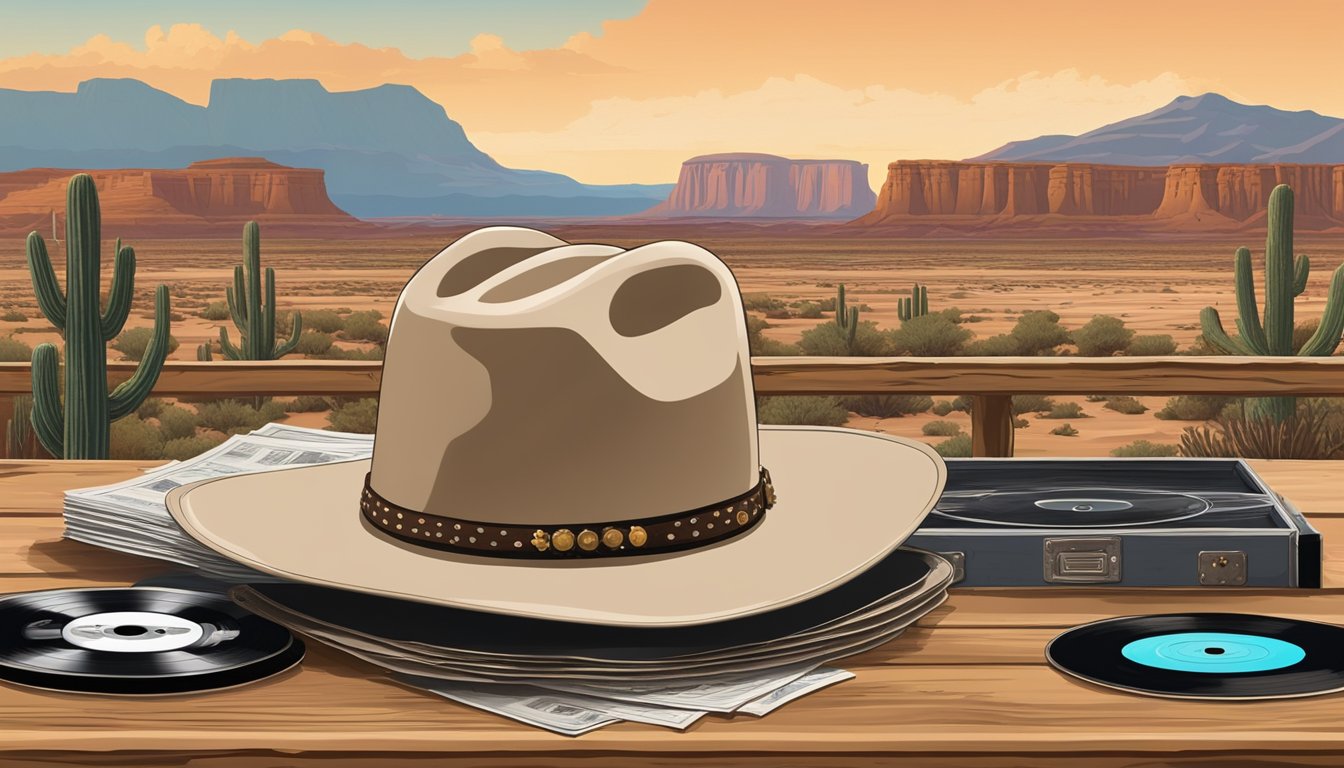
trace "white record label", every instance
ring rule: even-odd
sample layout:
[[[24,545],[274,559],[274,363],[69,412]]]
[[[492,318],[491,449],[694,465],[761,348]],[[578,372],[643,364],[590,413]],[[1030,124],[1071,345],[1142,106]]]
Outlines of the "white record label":
[[[171,614],[131,611],[88,614],[71,620],[62,630],[62,638],[73,645],[91,650],[130,653],[171,651],[189,646],[201,639],[206,631],[200,624]]]

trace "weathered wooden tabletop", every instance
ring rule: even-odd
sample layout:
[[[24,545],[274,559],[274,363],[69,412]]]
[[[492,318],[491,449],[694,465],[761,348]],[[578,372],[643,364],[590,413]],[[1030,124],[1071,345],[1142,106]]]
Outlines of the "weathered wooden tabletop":
[[[1325,587],[1320,590],[1174,589],[960,589],[942,606],[893,643],[842,663],[858,677],[790,704],[764,718],[710,716],[683,733],[625,722],[576,738],[557,736],[379,680],[375,671],[312,643],[302,667],[251,687],[203,695],[138,699],[67,695],[0,685],[0,767],[69,764],[233,766],[333,764],[347,767],[438,764],[604,768],[682,764],[777,766],[949,765],[1148,766],[1181,763],[1209,765],[1338,765],[1344,762],[1344,694],[1271,702],[1202,703],[1148,698],[1104,690],[1067,679],[1045,665],[1043,647],[1059,630],[1098,618],[1138,613],[1210,610],[1258,612],[1344,623],[1344,532],[1344,479],[1339,462],[1252,461],[1267,482],[1301,508],[1326,537]],[[40,462],[0,461],[0,574],[4,593],[60,587],[124,585],[166,569],[161,564],[61,539],[61,493],[67,489],[117,482],[153,465],[147,462]]]

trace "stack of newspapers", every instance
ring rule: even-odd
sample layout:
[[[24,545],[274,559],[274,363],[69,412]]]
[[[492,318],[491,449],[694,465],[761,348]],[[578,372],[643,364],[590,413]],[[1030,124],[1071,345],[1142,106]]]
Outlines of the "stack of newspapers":
[[[562,626],[544,636],[512,626],[521,619],[421,604],[294,583],[242,566],[197,543],[179,527],[167,510],[165,497],[173,488],[210,478],[371,457],[373,436],[271,424],[249,434],[237,435],[193,459],[169,463],[121,483],[67,492],[63,509],[68,539],[185,566],[182,574],[153,579],[161,586],[211,584],[228,591],[240,605],[310,638],[383,668],[391,681],[557,733],[574,736],[624,720],[682,730],[708,714],[762,716],[791,701],[854,675],[828,665],[834,660],[885,643],[945,599],[951,568],[939,560],[920,583],[894,590],[876,568],[864,588],[858,579],[846,598],[854,603],[842,617],[813,622],[801,615],[781,634],[779,618],[742,621],[739,626],[661,634],[655,644],[629,638],[592,646],[588,625]],[[914,553],[903,552],[908,567],[914,567]]]

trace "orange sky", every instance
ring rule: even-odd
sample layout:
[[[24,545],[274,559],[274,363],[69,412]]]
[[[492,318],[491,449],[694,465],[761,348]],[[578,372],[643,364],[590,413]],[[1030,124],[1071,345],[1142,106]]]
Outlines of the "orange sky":
[[[335,91],[391,82],[413,84],[463,124],[473,142],[508,166],[556,170],[590,183],[672,182],[682,159],[707,152],[758,151],[798,156],[851,158],[869,163],[875,187],[888,161],[915,158],[961,158],[1042,133],[1075,133],[1159,107],[1177,96],[1215,90],[1235,100],[1344,116],[1338,47],[1344,24],[1344,4],[1333,0],[1189,2],[1138,0],[1116,3],[1040,0],[923,3],[875,0],[652,0],[640,15],[604,23],[600,35],[577,34],[557,49],[517,51],[491,29],[479,29],[468,54],[413,59],[397,50],[334,42],[315,31],[296,30],[268,40],[245,40],[234,32],[188,24],[150,28],[142,41],[95,37],[74,48],[0,60],[0,87],[67,90],[91,76],[134,77],[200,104],[215,77],[316,77]]]

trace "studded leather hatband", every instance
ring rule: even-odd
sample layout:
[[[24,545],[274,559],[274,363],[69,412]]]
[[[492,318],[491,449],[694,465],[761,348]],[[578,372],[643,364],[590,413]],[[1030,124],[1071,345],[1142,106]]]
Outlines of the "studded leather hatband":
[[[360,504],[362,514],[374,528],[390,536],[420,546],[475,555],[528,559],[619,557],[668,552],[699,547],[737,535],[756,525],[776,501],[768,470],[762,467],[758,484],[739,497],[686,512],[643,519],[558,526],[489,523],[413,511],[394,504],[381,497],[370,485],[370,475],[366,476]]]

